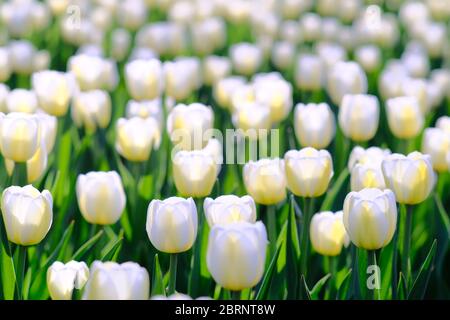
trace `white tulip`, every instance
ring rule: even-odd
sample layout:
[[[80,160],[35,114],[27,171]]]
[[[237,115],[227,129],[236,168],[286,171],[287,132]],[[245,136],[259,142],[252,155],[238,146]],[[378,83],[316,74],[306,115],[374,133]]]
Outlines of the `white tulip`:
[[[6,101],[6,107],[8,112],[17,112],[30,113],[34,113],[38,107],[38,101],[35,92],[31,90],[21,89],[14,89],[9,92]]]
[[[446,160],[447,153],[450,151],[450,134],[439,128],[428,128],[424,130],[424,134],[422,142],[422,152],[431,156],[433,167],[437,172],[446,172],[448,168]]]
[[[255,73],[259,68],[262,62],[263,57],[263,53],[261,49],[257,46],[253,44],[249,43],[238,43],[240,44],[235,44],[230,47],[230,57],[232,61],[234,70],[240,74],[249,76]]]
[[[388,124],[391,131],[397,138],[408,139],[416,137],[422,129],[424,124],[424,116],[421,110],[417,99],[413,97],[398,97],[394,98],[388,99],[386,103],[386,109]]]
[[[125,69],[125,79],[128,91],[132,98],[136,100],[151,100],[160,97],[164,88],[164,82],[162,65],[160,61],[156,59],[151,59],[149,60],[135,60],[126,64]]]
[[[327,89],[330,96],[334,103],[338,105],[340,104],[345,94],[363,94],[367,92],[368,87],[366,75],[360,65],[355,62],[338,62],[328,71],[327,85]]]
[[[79,262],[72,260],[65,264],[59,261],[55,261],[47,270],[47,285],[50,296],[53,300],[71,300],[74,288],[75,289],[81,290],[87,282],[89,275],[89,270],[85,262]]]
[[[316,55],[307,54],[303,54],[298,57],[295,72],[295,81],[298,88],[304,90],[313,91],[317,91],[322,89],[324,83],[325,67],[320,57]]]
[[[349,239],[343,223],[343,212],[341,211],[335,213],[327,211],[314,214],[311,220],[310,229],[310,234],[311,244],[315,251],[322,255],[329,256],[336,256],[341,253],[343,246],[348,246],[349,242]]]
[[[99,128],[105,129],[109,125],[111,118],[111,100],[109,95],[106,91],[98,90],[91,91],[81,92],[75,96],[71,110],[71,116],[75,124],[79,127],[84,127],[88,133],[94,132]]]
[[[247,195],[242,197],[240,197],[233,195],[224,195],[214,199],[210,198],[206,198],[204,202],[204,210],[206,218],[210,227],[212,227],[217,224],[226,224],[236,222],[245,222],[254,223],[256,220],[256,206],[252,197]]]

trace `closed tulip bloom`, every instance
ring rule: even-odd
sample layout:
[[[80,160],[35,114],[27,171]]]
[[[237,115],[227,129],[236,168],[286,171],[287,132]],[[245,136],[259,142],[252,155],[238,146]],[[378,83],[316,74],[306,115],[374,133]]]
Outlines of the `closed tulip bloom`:
[[[57,119],[55,116],[49,115],[43,112],[38,111],[34,115],[38,122],[39,126],[39,130],[40,138],[45,144],[47,155],[53,150],[55,144],[57,131]]]
[[[128,63],[125,67],[125,79],[128,91],[132,98],[136,100],[151,100],[159,97],[164,89],[163,71],[161,62],[156,59],[151,59],[147,60],[135,60]]]
[[[370,163],[366,164],[357,163],[351,171],[351,191],[359,191],[365,188],[372,188],[385,189],[386,187],[382,170],[380,165]]]
[[[49,191],[45,189],[42,193],[30,185],[24,187],[12,186],[5,189],[2,195],[1,206],[4,224],[8,240],[16,244],[26,246],[34,245],[40,243],[46,236],[52,224],[53,212],[53,202],[52,197]]]
[[[366,75],[365,73],[359,64],[355,62],[338,62],[328,71],[327,85],[327,89],[330,96],[334,103],[338,105],[340,104],[345,94],[363,94],[367,92],[368,87]]]
[[[450,134],[439,128],[428,128],[424,130],[424,134],[422,142],[422,152],[431,156],[433,167],[437,172],[446,172],[448,169],[446,158],[447,153],[450,151]]]
[[[94,261],[90,269],[90,274],[84,290],[83,300],[148,300],[149,296],[150,284],[149,275],[146,269],[134,262],[127,262],[119,264],[115,262],[109,262]]]
[[[194,197],[199,198],[207,196],[210,194],[214,186],[218,173],[217,157],[211,152],[205,148],[206,149],[189,151],[182,150],[177,152],[173,156],[173,176],[176,188],[181,195],[187,197]]]
[[[22,89],[15,89],[9,92],[6,101],[7,112],[34,113],[38,106],[38,101],[35,92],[30,90]]]
[[[10,54],[8,48],[2,47],[0,47],[0,82],[4,82],[8,80],[10,77],[12,72],[12,68]]]
[[[249,43],[239,43],[231,46],[230,51],[230,58],[231,58],[234,70],[239,74],[249,76],[255,73],[259,68],[262,62],[263,57],[263,53],[261,49],[257,46],[253,44]]]
[[[130,50],[132,38],[131,33],[125,29],[118,28],[112,31],[111,38],[111,56],[117,61],[123,61],[126,57]]]
[[[431,156],[422,154],[419,152],[412,152],[406,156],[399,154],[393,154],[386,158],[382,163],[382,167],[383,173],[387,187],[392,190],[395,194],[397,202],[404,204],[417,204],[423,202],[430,194],[436,182],[436,177],[432,165]]]
[[[317,150],[310,147],[299,150],[301,151],[291,150],[286,153],[284,158],[287,183],[288,189],[297,196],[306,197],[318,197],[325,193],[328,187],[330,181],[333,175],[333,165],[331,156],[327,150]]]
[[[296,47],[292,42],[286,41],[280,41],[275,43],[273,49],[272,48],[271,60],[275,67],[281,70],[288,70],[293,65],[295,56],[295,51]]]
[[[12,70],[16,73],[24,75],[30,75],[33,71],[33,65],[34,57],[36,53],[36,48],[29,41],[23,40],[16,40],[10,42],[9,46],[9,50],[11,62]]]
[[[196,70],[196,66],[188,61],[181,60],[183,61],[170,61],[164,63],[164,73],[165,91],[166,95],[173,97],[175,100],[180,101],[187,99],[191,95],[193,91],[197,89],[198,83],[196,82],[200,79],[197,78],[196,72],[200,72],[200,70]]]
[[[72,73],[75,78],[77,83],[82,91],[86,91],[100,89],[104,88],[107,80],[105,76],[106,67],[105,62],[101,57],[90,55],[84,54],[80,54],[71,57],[68,61],[68,70]]]
[[[271,113],[270,107],[268,105],[259,103],[251,102],[246,102],[238,105],[232,116],[232,121],[235,127],[243,131],[242,134],[251,138],[255,139],[259,137],[259,130],[268,130],[271,128],[272,124],[270,115]]]
[[[70,75],[62,72],[45,70],[45,71],[38,72],[33,74],[32,81],[33,88],[37,96],[39,102],[39,106],[47,113],[58,117],[66,114],[68,109],[70,100],[75,88],[74,78]]]
[[[349,243],[349,239],[343,223],[343,212],[341,211],[335,213],[327,211],[314,214],[311,220],[310,229],[310,237],[312,246],[316,252],[322,255],[329,256],[336,256],[340,254],[344,245],[347,246]]]
[[[33,157],[26,161],[27,173],[27,180],[30,184],[38,180],[42,175],[45,171],[47,167],[48,155],[45,143],[45,141],[41,139],[39,147]],[[7,170],[9,176],[12,176],[15,166],[15,162],[9,159],[5,159],[5,166]]]
[[[25,162],[30,159],[36,152],[39,145],[39,126],[35,116],[23,113],[10,113],[6,115],[0,113],[0,150],[4,157],[15,162]]]
[[[213,96],[216,101],[220,107],[225,108],[231,109],[232,105],[231,102],[233,93],[236,89],[240,87],[246,83],[245,77],[235,76],[230,76],[220,80],[214,84],[213,89]]]
[[[304,90],[313,91],[317,91],[321,89],[324,81],[325,67],[320,57],[316,55],[308,54],[303,54],[298,57],[295,73],[295,80],[297,88]]]
[[[116,223],[120,218],[126,205],[126,197],[120,176],[113,170],[108,172],[90,172],[86,174],[80,174],[77,179],[76,186],[76,192],[79,208],[84,218],[91,224],[108,225]]]
[[[441,117],[437,119],[436,124],[436,128],[438,128],[444,131],[448,134],[450,134],[450,116],[441,116]]]
[[[0,112],[4,112],[2,113],[8,112],[6,103],[10,90],[8,86],[2,83],[0,83]]]
[[[284,160],[277,158],[272,159],[262,159],[258,161],[250,161],[244,165],[243,172],[243,177],[245,186],[248,193],[257,203],[268,205],[276,204],[282,201],[286,198],[286,180],[284,170]]]
[[[420,109],[417,99],[413,97],[399,97],[388,99],[386,103],[386,108],[388,124],[391,131],[397,138],[406,139],[410,139],[416,137],[422,129],[424,124],[424,117]]]
[[[158,250],[167,253],[179,253],[184,252],[190,249],[194,243],[197,235],[198,221],[196,204],[192,198],[186,199],[178,197],[172,197],[162,201],[160,200],[153,200],[149,205],[147,212],[147,217],[146,228],[148,236],[153,246]]]
[[[116,126],[116,131],[117,133],[115,146],[118,153],[128,160],[138,162],[147,161],[150,157],[152,149],[158,149],[161,141],[161,133],[159,125],[155,119],[151,117],[147,118],[134,117],[129,119],[123,118],[118,119]]]
[[[71,300],[74,288],[75,289],[81,290],[87,282],[89,275],[89,270],[85,262],[79,262],[72,260],[65,264],[59,261],[55,261],[47,270],[47,287],[52,300]]]
[[[95,132],[99,128],[105,128],[109,125],[111,118],[111,100],[109,95],[107,92],[100,90],[92,90],[94,91],[80,92],[75,96],[71,110],[71,116],[77,126],[85,128],[87,132],[91,133]]]
[[[290,83],[282,79],[275,80],[267,79],[268,80],[255,81],[255,96],[256,102],[268,105],[270,109],[271,122],[280,122],[284,120],[289,114],[292,108],[293,103],[292,94],[292,87]]]
[[[209,56],[205,58],[203,66],[203,76],[205,84],[209,85],[213,85],[220,80],[230,75],[232,67],[231,62],[227,57],[213,56]]]
[[[372,188],[367,188],[357,192],[350,192],[346,197],[344,201],[343,218],[345,228],[351,240],[357,247],[369,250],[377,250],[387,245],[392,239],[396,229],[397,219],[397,207],[394,193],[390,189],[383,190]]]
[[[379,120],[379,104],[376,96],[360,94],[354,95],[348,94],[343,97],[339,111],[339,124],[345,136],[354,141],[360,142],[363,141],[368,141],[374,137],[378,128]]]
[[[355,50],[355,59],[362,67],[366,72],[373,72],[377,70],[380,66],[382,61],[380,48],[374,45],[365,45],[360,47]]]
[[[416,98],[419,104],[421,112],[425,115],[431,108],[431,99],[427,83],[424,79],[407,78],[402,81],[402,96],[407,96]]]
[[[335,135],[336,129],[336,123],[333,112],[327,103],[318,103],[320,104],[310,103],[306,104],[300,103],[295,106],[294,121],[295,134],[302,147],[311,147],[319,149],[328,147]]]
[[[214,115],[212,109],[208,106],[198,103],[194,103],[189,105],[179,104],[174,107],[167,118],[167,130],[174,145],[183,150],[195,150],[202,149],[207,143],[206,137],[204,136],[207,131],[213,127]]]
[[[204,210],[206,218],[210,227],[212,227],[217,224],[227,224],[237,222],[245,222],[254,223],[256,220],[256,206],[252,197],[247,195],[242,197],[240,197],[233,195],[224,195],[214,199],[210,198],[206,198],[204,202]]]
[[[153,100],[149,100],[139,101],[131,100],[127,103],[126,108],[126,114],[127,118],[140,117],[145,119],[146,118],[151,117],[155,119],[159,125],[162,130],[163,123],[163,106],[161,98],[157,98]]]
[[[253,287],[259,282],[263,275],[266,257],[267,242],[268,244],[266,229],[263,223],[259,221],[253,224],[242,222],[213,226],[210,232],[208,240],[208,245],[206,258],[207,262],[207,267],[213,278],[219,285],[225,289],[237,291]]]
[[[351,171],[353,167],[357,164],[368,165],[373,165],[377,166],[381,168],[381,164],[384,159],[392,153],[389,149],[383,149],[376,147],[370,147],[365,149],[360,146],[355,146],[350,154],[348,164],[348,169]]]

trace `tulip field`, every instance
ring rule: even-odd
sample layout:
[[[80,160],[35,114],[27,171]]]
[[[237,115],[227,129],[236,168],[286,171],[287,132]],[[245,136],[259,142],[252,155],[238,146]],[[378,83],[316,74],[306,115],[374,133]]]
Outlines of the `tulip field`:
[[[0,0],[0,300],[395,300],[450,299],[450,0]]]

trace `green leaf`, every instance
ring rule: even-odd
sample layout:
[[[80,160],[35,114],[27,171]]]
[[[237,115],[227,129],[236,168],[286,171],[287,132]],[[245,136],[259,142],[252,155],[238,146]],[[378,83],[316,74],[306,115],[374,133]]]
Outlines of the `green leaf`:
[[[434,199],[436,206],[437,206],[439,215],[442,223],[447,231],[447,234],[450,240],[450,220],[446,211],[438,194],[436,194],[438,193],[434,194]]]
[[[314,286],[309,292],[312,301],[313,300],[318,300],[319,298],[319,294],[321,290],[325,284],[331,276],[331,275],[329,272],[328,274],[321,278]]]
[[[303,300],[311,300],[310,291],[306,282],[306,280],[303,274],[302,273],[300,280],[300,298]]]
[[[332,210],[336,198],[350,174],[348,168],[344,168],[336,180],[331,188],[327,193],[323,202],[320,208],[320,212],[324,211],[328,211]]]
[[[104,233],[103,230],[101,230],[86,242],[75,252],[71,258],[71,260],[79,261],[79,259],[82,259],[87,252],[89,252],[101,237]]]
[[[351,278],[352,273],[352,269],[350,268],[346,273],[340,283],[337,284],[338,290],[337,289],[336,299],[339,300],[344,300],[349,298],[350,290],[350,285],[352,277]]]
[[[380,290],[381,299],[388,299],[390,291],[392,284],[393,262],[394,246],[394,240],[389,245],[385,247],[381,250],[379,260],[379,264],[381,276],[381,292]]]
[[[2,288],[1,286],[2,297],[0,298],[7,300],[11,300],[14,298],[15,282],[15,274],[13,256],[11,252],[11,247],[6,235],[6,230],[4,229],[3,220],[4,219],[0,218],[0,236],[1,240],[0,255],[0,270],[1,280]]]
[[[153,267],[152,280],[152,287],[151,294],[152,296],[157,295],[165,295],[163,276],[160,265],[159,260],[158,254],[155,254]]]
[[[119,251],[120,251],[122,244],[123,238],[121,235],[118,239],[113,242],[108,244],[102,251],[102,256],[101,261],[114,261],[113,257],[117,256]]]
[[[427,256],[422,265],[416,278],[413,283],[413,285],[408,295],[408,300],[415,299],[413,300],[419,299],[423,299],[424,295],[425,295],[428,284],[434,265],[434,259],[436,252],[437,243],[436,238],[433,242],[429,252],[428,252]]]
[[[293,195],[291,195],[290,200],[290,209],[289,213],[286,237],[286,265],[287,287],[288,294],[287,297],[289,299],[296,299],[297,287],[299,282],[298,275],[299,274],[298,269],[299,261],[300,249],[296,219],[296,208],[295,199]]]
[[[255,300],[263,300],[267,299],[272,279],[275,273],[275,269],[277,262],[277,260],[281,250],[281,245],[279,245],[268,267],[262,281],[261,285],[255,298]]]
[[[401,300],[405,300],[407,296],[407,292],[406,285],[407,282],[405,277],[403,273],[401,271],[399,274],[399,280],[397,288],[398,299]]]

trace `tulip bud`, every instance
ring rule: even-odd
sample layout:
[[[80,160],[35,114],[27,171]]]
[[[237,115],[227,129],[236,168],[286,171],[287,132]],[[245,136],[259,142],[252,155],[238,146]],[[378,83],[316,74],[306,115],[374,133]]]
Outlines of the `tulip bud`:
[[[120,264],[113,262],[108,262],[94,261],[90,269],[90,275],[85,287],[83,296],[83,300],[148,300],[150,284],[149,275],[146,269],[133,262],[127,262]]]
[[[327,103],[322,103],[316,104],[312,103],[304,104],[300,103],[295,106],[294,121],[295,134],[300,144],[304,147],[311,147],[319,149],[328,147],[335,135],[336,127],[334,114]]]
[[[91,133],[95,132],[99,128],[106,128],[110,122],[111,118],[111,100],[107,92],[99,90],[93,90],[95,91],[79,92],[74,98],[73,105],[71,109],[71,115],[74,122],[78,127],[84,126],[87,132]]]
[[[344,245],[348,247],[349,239],[343,223],[343,212],[341,211],[335,213],[327,211],[314,214],[311,220],[310,229],[310,237],[312,246],[315,251],[322,255],[329,256],[336,256],[340,254]]]
[[[441,117],[437,119],[436,124],[436,128],[438,128],[444,131],[448,134],[450,134],[450,116],[441,116]]]
[[[321,90],[324,81],[323,81],[325,70],[323,63],[319,56],[315,55],[307,54],[303,54],[298,57],[295,73],[295,80],[297,87],[302,90],[315,91]]]
[[[8,86],[2,83],[0,83],[0,112],[4,112],[3,113],[7,112],[7,100],[10,90]]]
[[[177,253],[184,252],[190,249],[194,243],[197,235],[198,219],[196,205],[192,198],[186,199],[176,197],[172,197],[162,201],[160,200],[153,200],[149,205],[147,212],[146,230],[149,238],[154,247],[160,251],[168,253]]]
[[[116,126],[117,135],[116,140],[116,145],[115,145],[117,152],[127,159],[131,161],[141,162],[146,161],[150,158],[151,150],[154,149],[158,149],[161,141],[161,134],[159,125],[155,119],[150,117],[145,119],[138,117],[134,117],[129,119],[122,118],[118,119]]]
[[[231,46],[230,51],[230,57],[233,63],[233,67],[238,74],[249,76],[253,74],[260,68],[262,61],[263,57],[263,53],[261,49],[257,46],[249,43],[239,43]]]
[[[397,208],[394,194],[390,189],[383,190],[372,188],[367,188],[357,192],[350,192],[346,197],[344,201],[343,218],[345,228],[352,242],[358,247],[368,250],[374,250],[379,249],[387,245],[392,239],[395,232],[397,221]]]
[[[350,154],[348,164],[348,169],[351,171],[356,164],[369,165],[377,166],[381,167],[381,163],[387,156],[391,154],[391,151],[388,149],[383,149],[376,147],[372,147],[365,149],[359,146],[353,148]]]
[[[351,191],[359,191],[365,188],[370,188],[385,189],[386,187],[384,179],[383,173],[380,166],[377,166],[373,164],[363,164],[357,163],[353,168],[351,172]]]
[[[6,105],[8,112],[32,113],[34,113],[38,106],[38,102],[35,94],[33,91],[24,89],[15,89],[10,91],[7,97],[6,101]]]
[[[108,62],[100,57],[91,55],[83,54],[79,54],[69,58],[68,63],[68,70],[72,73],[75,78],[77,83],[82,91],[87,91],[101,89],[106,89],[108,86],[108,81],[110,81],[108,74],[110,72]]]
[[[134,31],[138,30],[145,22],[147,18],[148,14],[147,6],[143,0],[123,0],[118,3],[117,10],[119,14],[117,14],[117,18],[119,25],[129,30]]]
[[[242,103],[236,106],[236,109],[233,113],[232,117],[232,121],[235,127],[243,131],[242,133],[252,139],[257,139],[260,135],[260,130],[269,130],[271,127],[270,108],[268,105],[259,103],[251,102],[245,102],[247,103]]]
[[[167,130],[170,136],[172,143],[178,148],[185,150],[195,150],[202,149],[207,144],[208,138],[204,135],[213,127],[214,115],[211,108],[200,103],[194,103],[189,105],[179,104],[174,107],[168,116],[167,121]]]
[[[48,70],[35,73],[32,76],[32,85],[38,99],[40,108],[41,108],[46,112],[52,115],[58,116],[62,116],[66,114],[69,106],[69,102],[73,92],[75,83],[73,77],[62,72]]]
[[[339,44],[334,43],[330,42],[319,42],[314,46],[315,50],[323,63],[325,69],[329,74],[329,70],[332,70],[338,62],[343,62],[345,65],[347,58],[347,54],[346,49]]]
[[[211,228],[217,224],[226,224],[238,222],[245,222],[254,223],[256,220],[256,208],[255,203],[252,197],[247,195],[242,197],[240,197],[233,195],[224,195],[214,199],[206,198],[204,202],[204,212],[209,225]]]
[[[250,161],[244,165],[243,172],[243,178],[246,189],[250,196],[258,203],[266,205],[271,205],[276,204],[282,201],[286,198],[286,180],[284,170],[284,160],[277,158],[273,159],[262,159],[258,161]]]
[[[331,98],[336,105],[340,104],[345,94],[363,94],[367,92],[367,80],[366,75],[358,63],[354,62],[337,62],[329,71],[327,81],[327,89]]]
[[[209,235],[207,253],[207,267],[213,278],[219,285],[225,289],[237,291],[255,286],[260,280],[264,272],[265,261],[266,257],[267,237],[266,229],[263,223],[259,221],[253,224],[245,222],[241,222],[222,225],[216,225],[212,227]],[[238,273],[234,266],[239,266]]]
[[[54,300],[71,300],[74,288],[75,289],[81,290],[87,282],[89,275],[89,270],[85,262],[78,262],[73,260],[65,264],[59,261],[55,261],[47,270],[47,285],[50,296]]]
[[[0,47],[0,82],[4,82],[8,80],[10,78],[12,71],[12,67],[11,63],[12,57],[11,59],[9,49],[4,47]]]
[[[218,151],[207,147],[201,150],[186,151],[182,150],[175,153],[172,160],[173,166],[173,176],[176,188],[181,195],[187,197],[194,197],[199,198],[207,196],[211,193],[218,174],[218,158],[221,156],[213,153]]]
[[[203,76],[205,84],[209,85],[213,85],[222,79],[230,75],[231,71],[231,63],[229,59],[225,57],[215,56],[210,56],[205,58],[204,62],[203,71]]]
[[[433,167],[437,172],[444,172],[448,170],[446,159],[447,154],[450,150],[450,134],[441,129],[437,128],[428,128],[424,130],[424,134],[422,142],[422,150],[424,154],[430,154]]]
[[[345,136],[357,142],[366,141],[370,140],[375,136],[379,122],[379,104],[376,96],[359,94],[354,95],[350,94],[346,94],[343,98],[340,106],[338,120],[339,118],[339,124]]]
[[[125,68],[125,78],[128,91],[132,98],[136,100],[150,100],[160,97],[164,87],[162,66],[160,61],[156,59],[151,59],[149,60],[135,60],[128,63]]]
[[[328,187],[330,181],[333,175],[333,165],[331,156],[327,150],[317,150],[307,146],[299,151],[295,150],[291,150],[286,153],[284,158],[286,175],[288,189],[297,196],[306,197],[318,197],[325,193]]]
[[[35,116],[30,114],[13,112],[6,115],[0,113],[0,150],[4,157],[15,162],[25,162],[33,157],[37,150],[39,143],[39,126]]]
[[[24,75],[30,75],[33,71],[33,65],[34,57],[36,50],[34,46],[29,42],[25,40],[16,40],[10,42],[9,48],[12,70],[17,73]]]
[[[163,123],[163,106],[161,98],[156,99],[152,100],[139,101],[131,100],[127,103],[126,108],[126,114],[127,118],[139,117],[144,119],[149,117],[154,118],[157,122],[160,129],[162,129]]]
[[[220,80],[214,84],[213,89],[213,96],[216,101],[220,107],[225,108],[231,109],[232,105],[231,106],[231,101],[233,93],[236,89],[244,85],[246,81],[245,78],[237,76],[230,76]]]
[[[388,124],[391,131],[397,138],[408,139],[416,137],[420,132],[424,124],[424,117],[420,109],[417,99],[412,97],[398,97],[394,98],[388,99],[386,103],[386,108]]]
[[[292,108],[293,103],[292,96],[292,87],[290,83],[282,79],[269,79],[265,80],[255,81],[255,96],[256,102],[268,105],[270,109],[271,122],[280,122],[284,120],[289,114]]]
[[[310,42],[314,42],[320,38],[321,17],[317,14],[312,12],[307,12],[301,16],[299,23],[304,41]]]
[[[108,225],[116,223],[120,218],[125,207],[126,197],[120,176],[113,170],[108,172],[90,172],[86,174],[80,174],[77,179],[76,186],[76,191],[79,208],[84,218],[91,224]]]
[[[7,188],[3,191],[1,203],[1,209],[3,216],[3,220],[8,240],[16,244],[26,246],[34,245],[40,243],[47,234],[52,224],[53,212],[53,202],[52,197],[49,191],[45,189],[42,193],[30,185],[24,187],[12,186]]]
[[[355,51],[355,59],[362,67],[366,72],[373,72],[377,70],[380,66],[382,61],[381,52],[380,48],[374,45],[367,45],[359,47]]]
[[[112,32],[111,39],[111,55],[115,60],[119,61],[123,61],[126,57],[129,52],[131,45],[132,38],[130,33],[125,29],[116,29]]]
[[[430,194],[436,182],[436,177],[432,167],[431,158],[429,155],[424,155],[419,152],[412,152],[406,156],[399,154],[393,154],[387,157],[382,163],[382,167],[383,173],[387,187],[392,190],[395,194],[397,202],[404,204],[417,204],[423,202]]]
[[[295,55],[295,45],[288,41],[281,41],[275,43],[272,50],[272,54],[271,59],[274,66],[280,70],[287,70],[293,66]]]

